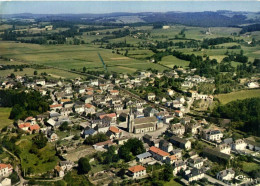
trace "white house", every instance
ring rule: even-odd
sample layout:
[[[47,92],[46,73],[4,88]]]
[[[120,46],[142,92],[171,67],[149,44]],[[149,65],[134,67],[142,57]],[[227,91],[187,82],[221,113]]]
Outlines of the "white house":
[[[221,131],[217,130],[211,130],[207,131],[203,134],[205,134],[204,136],[206,140],[211,141],[220,141],[221,139],[222,137],[223,139],[223,133]]]
[[[228,169],[221,171],[218,173],[217,174],[217,179],[221,180],[222,181],[228,181],[232,180],[235,176],[235,170],[234,172],[231,168],[229,169]]]
[[[146,168],[140,165],[136,165],[136,166],[131,167],[128,169],[129,173],[129,175],[135,179],[135,178],[139,178],[145,176],[146,174]]]
[[[9,164],[0,163],[0,177],[4,177],[9,176],[12,172],[13,171],[13,167]]]
[[[231,146],[230,145],[223,143],[225,144],[221,144],[218,146],[218,150],[223,153],[228,154],[232,153],[231,152]]]
[[[231,144],[232,148],[232,150],[245,150],[245,149],[247,145],[243,139],[239,139],[237,140],[236,140]]]

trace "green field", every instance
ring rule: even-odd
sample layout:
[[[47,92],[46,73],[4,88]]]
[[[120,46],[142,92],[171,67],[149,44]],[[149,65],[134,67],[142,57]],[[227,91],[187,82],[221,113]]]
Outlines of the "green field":
[[[189,62],[184,60],[179,59],[174,56],[165,56],[167,57],[163,57],[162,60],[161,62],[160,60],[160,64],[162,64],[171,68],[175,66],[175,65],[178,66],[187,67],[189,64]]]
[[[12,108],[6,108],[0,107],[0,129],[6,126],[8,126],[12,124],[13,122],[13,121],[9,119],[9,116]]]
[[[168,182],[166,182],[165,181],[164,186],[181,186],[181,184],[177,182],[173,179]]]
[[[225,104],[232,101],[236,100],[240,100],[248,98],[256,97],[260,97],[260,89],[256,89],[252,90],[245,90],[234,92],[233,92],[226,94],[221,94],[214,96],[219,99],[222,104]]]
[[[156,64],[130,58],[125,57],[125,56],[112,53],[112,50],[109,50],[98,48],[94,45],[60,45],[58,46],[46,45],[26,44],[22,43],[6,42],[1,42],[0,47],[3,56],[9,58],[19,60],[23,62],[35,64],[40,64],[48,66],[52,66],[67,69],[71,69],[82,70],[83,67],[85,67],[89,70],[98,70],[103,71],[104,69],[102,64],[98,56],[98,51],[105,62],[107,66],[108,71],[112,71],[122,73],[132,73],[138,70],[145,70],[151,68],[161,71],[165,70],[166,68]]]

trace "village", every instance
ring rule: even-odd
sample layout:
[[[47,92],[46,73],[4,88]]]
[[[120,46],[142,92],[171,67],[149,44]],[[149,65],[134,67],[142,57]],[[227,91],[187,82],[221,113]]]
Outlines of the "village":
[[[193,74],[194,70],[184,70],[180,68],[175,70],[162,73],[147,71],[140,71],[130,77],[125,74],[110,75],[106,77],[102,74],[98,76],[85,79],[80,77],[70,81],[48,79],[40,75],[36,76],[32,79],[22,76],[9,77],[0,85],[3,90],[13,89],[18,85],[23,87],[26,92],[35,91],[40,92],[41,96],[48,96],[50,105],[47,112],[15,121],[13,126],[8,126],[3,135],[15,129],[23,136],[27,136],[40,134],[47,138],[49,144],[53,145],[59,159],[48,178],[60,180],[71,171],[79,166],[78,161],[87,156],[91,157],[88,162],[98,164],[97,154],[109,152],[113,149],[112,154],[119,154],[119,159],[124,159],[127,167],[122,176],[126,180],[139,180],[147,178],[154,173],[151,167],[170,165],[171,178],[178,177],[181,184],[188,185],[201,181],[205,183],[223,185],[251,183],[257,184],[259,180],[244,175],[233,166],[235,161],[238,157],[245,156],[252,162],[259,163],[260,143],[252,137],[242,138],[236,137],[224,126],[231,121],[227,119],[215,120],[210,118],[206,111],[210,109],[214,103],[214,98],[212,94],[199,93],[195,87],[202,83],[213,83],[214,79],[202,77]],[[11,161],[7,162],[2,161],[0,165],[0,186],[11,185],[11,181],[8,177],[13,171],[17,171],[25,184],[31,178],[38,175],[30,171],[22,170],[21,165],[15,164]],[[120,183],[117,175],[120,169],[109,168],[105,170],[94,172],[87,177],[94,184],[109,183],[111,175]],[[182,80],[179,92],[162,86],[160,93],[146,92],[141,87],[156,86],[157,81],[162,82],[165,77]],[[140,143],[143,150],[137,151],[131,151],[131,158],[122,155],[122,147],[128,143]],[[199,101],[203,101],[203,106],[194,106]],[[247,82],[243,86],[248,87]],[[253,84],[248,82],[250,86]]]

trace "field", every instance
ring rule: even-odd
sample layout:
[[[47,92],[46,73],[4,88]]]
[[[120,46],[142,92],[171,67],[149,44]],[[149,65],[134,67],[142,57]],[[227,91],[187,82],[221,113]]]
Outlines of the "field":
[[[257,89],[253,90],[245,90],[234,92],[233,92],[226,94],[220,94],[216,96],[215,97],[219,99],[222,104],[225,104],[232,101],[236,100],[240,100],[248,98],[256,97],[260,97],[260,89]]]
[[[11,108],[6,108],[0,107],[0,129],[4,127],[12,124],[13,122],[12,120],[8,119],[11,111]]]
[[[174,56],[165,56],[167,57],[163,57],[162,60],[161,62],[160,60],[160,64],[162,64],[171,68],[172,68],[176,65],[177,66],[183,67],[187,67],[189,64],[189,62],[184,60],[179,59]]]
[[[85,67],[89,70],[104,70],[103,66],[98,56],[98,52],[99,52],[107,66],[107,70],[122,73],[132,73],[138,70],[145,70],[149,68],[153,68],[162,71],[166,69],[162,66],[144,61],[129,58],[125,59],[121,58],[125,56],[112,53],[112,50],[101,49],[91,45],[78,45],[80,46],[70,45],[55,46],[45,45],[28,44],[9,42],[1,42],[0,47],[1,52],[4,57],[10,58],[24,62],[34,64],[41,64],[47,66],[53,66],[66,69],[71,69],[82,70],[83,67]]]
[[[166,182],[165,181],[164,186],[181,186],[181,184],[177,182],[172,179],[173,180],[168,181],[170,182]]]

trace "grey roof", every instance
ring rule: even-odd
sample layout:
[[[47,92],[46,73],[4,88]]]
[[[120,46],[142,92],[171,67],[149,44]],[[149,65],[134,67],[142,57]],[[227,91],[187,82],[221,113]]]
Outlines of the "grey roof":
[[[229,174],[235,174],[235,171],[231,168],[224,170],[219,172],[219,175],[223,177],[224,176],[228,175]]]
[[[189,141],[183,138],[180,138],[176,136],[172,136],[170,139],[170,142],[177,142],[183,144],[187,143]]]
[[[154,116],[150,117],[138,118],[135,118],[134,123],[137,124],[142,124],[156,122],[157,120],[158,119]]]
[[[222,141],[226,144],[232,144],[233,143],[233,139],[231,138],[227,138]]]
[[[136,124],[135,129],[139,129],[146,128],[154,127],[154,124],[150,123],[147,124],[137,125]]]
[[[230,159],[231,156],[227,154],[220,152],[217,150],[216,150],[209,148],[204,148],[203,151],[204,154],[206,154],[220,158],[226,159]]]
[[[197,176],[205,172],[202,171],[204,170],[193,168],[195,169],[192,169],[190,173],[184,176],[187,178],[189,178]]]
[[[95,130],[91,128],[91,129],[84,130],[84,133],[82,134],[87,135],[91,135],[95,133],[96,131]]]
[[[147,152],[137,155],[137,158],[140,159],[147,158],[152,156],[151,153]]]
[[[213,130],[206,133],[213,135],[215,134],[219,134],[222,133],[218,130]]]

